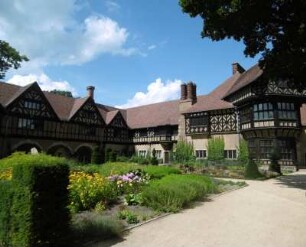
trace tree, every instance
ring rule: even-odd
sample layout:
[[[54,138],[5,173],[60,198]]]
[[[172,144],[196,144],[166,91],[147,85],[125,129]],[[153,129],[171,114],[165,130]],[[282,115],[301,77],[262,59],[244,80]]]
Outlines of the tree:
[[[232,38],[237,41],[243,40],[245,46],[244,55],[252,57],[261,53],[259,65],[265,72],[263,76],[273,80],[288,81],[290,86],[302,89],[306,87],[305,79],[306,69],[306,0],[201,0],[179,0],[183,11],[193,17],[200,16],[204,21],[202,33],[202,38],[206,37],[216,41]]]
[[[60,95],[68,97],[72,97],[71,98],[73,97],[71,91],[59,90],[56,89],[49,91],[54,94]]]
[[[0,40],[0,79],[2,79],[4,78],[7,71],[11,68],[18,69],[21,65],[19,64],[23,61],[29,61],[29,59],[24,55],[20,55],[18,51],[14,48],[9,45],[6,41]]]

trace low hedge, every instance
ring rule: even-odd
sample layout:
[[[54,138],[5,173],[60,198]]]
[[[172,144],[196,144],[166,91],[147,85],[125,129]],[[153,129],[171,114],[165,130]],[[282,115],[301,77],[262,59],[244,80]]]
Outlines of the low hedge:
[[[148,206],[156,210],[166,212],[176,212],[180,210],[187,205],[193,201],[198,200],[202,198],[209,193],[216,191],[216,187],[212,179],[208,177],[200,175],[170,175],[158,180],[154,181],[149,184],[144,190],[142,194],[143,200],[144,205]]]

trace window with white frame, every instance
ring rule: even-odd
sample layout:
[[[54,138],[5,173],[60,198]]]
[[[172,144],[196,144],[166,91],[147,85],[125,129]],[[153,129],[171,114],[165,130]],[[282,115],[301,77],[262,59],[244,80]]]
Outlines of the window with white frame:
[[[138,152],[138,156],[145,157],[146,157],[146,150],[139,150]]]
[[[207,157],[207,153],[206,150],[196,150],[196,158],[199,159],[203,159]]]
[[[235,150],[224,150],[224,158],[227,159],[236,159],[237,157],[237,151]]]
[[[157,152],[155,154],[157,159],[161,159],[162,157],[162,150],[154,150]]]

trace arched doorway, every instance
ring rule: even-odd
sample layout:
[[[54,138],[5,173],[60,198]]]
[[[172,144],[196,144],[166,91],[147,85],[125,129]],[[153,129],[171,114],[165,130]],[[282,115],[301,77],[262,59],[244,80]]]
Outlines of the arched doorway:
[[[24,152],[28,154],[37,154],[37,153],[42,151],[41,146],[40,148],[37,144],[33,143],[24,143],[17,146],[18,147],[13,148],[12,152]]]
[[[79,147],[75,153],[75,157],[79,162],[84,163],[90,163],[91,161],[92,149],[90,147],[86,146],[82,146],[80,147]]]
[[[55,156],[67,158],[70,158],[72,154],[70,149],[67,147],[63,145],[55,145],[48,149],[47,154],[49,154]]]

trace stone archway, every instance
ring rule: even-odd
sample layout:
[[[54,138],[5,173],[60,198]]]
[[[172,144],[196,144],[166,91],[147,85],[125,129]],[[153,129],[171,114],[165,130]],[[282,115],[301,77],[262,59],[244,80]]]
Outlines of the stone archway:
[[[88,146],[82,146],[78,148],[74,155],[77,160],[82,163],[89,163],[91,162],[92,148]]]
[[[38,144],[30,142],[25,142],[27,143],[23,143],[17,144],[14,148],[13,146],[12,152],[23,152],[28,153],[35,154],[42,151],[42,149]]]
[[[72,156],[72,152],[71,152],[70,148],[62,144],[58,144],[60,145],[55,145],[49,148],[47,152],[47,154],[49,154],[55,156],[67,158],[70,158]]]

